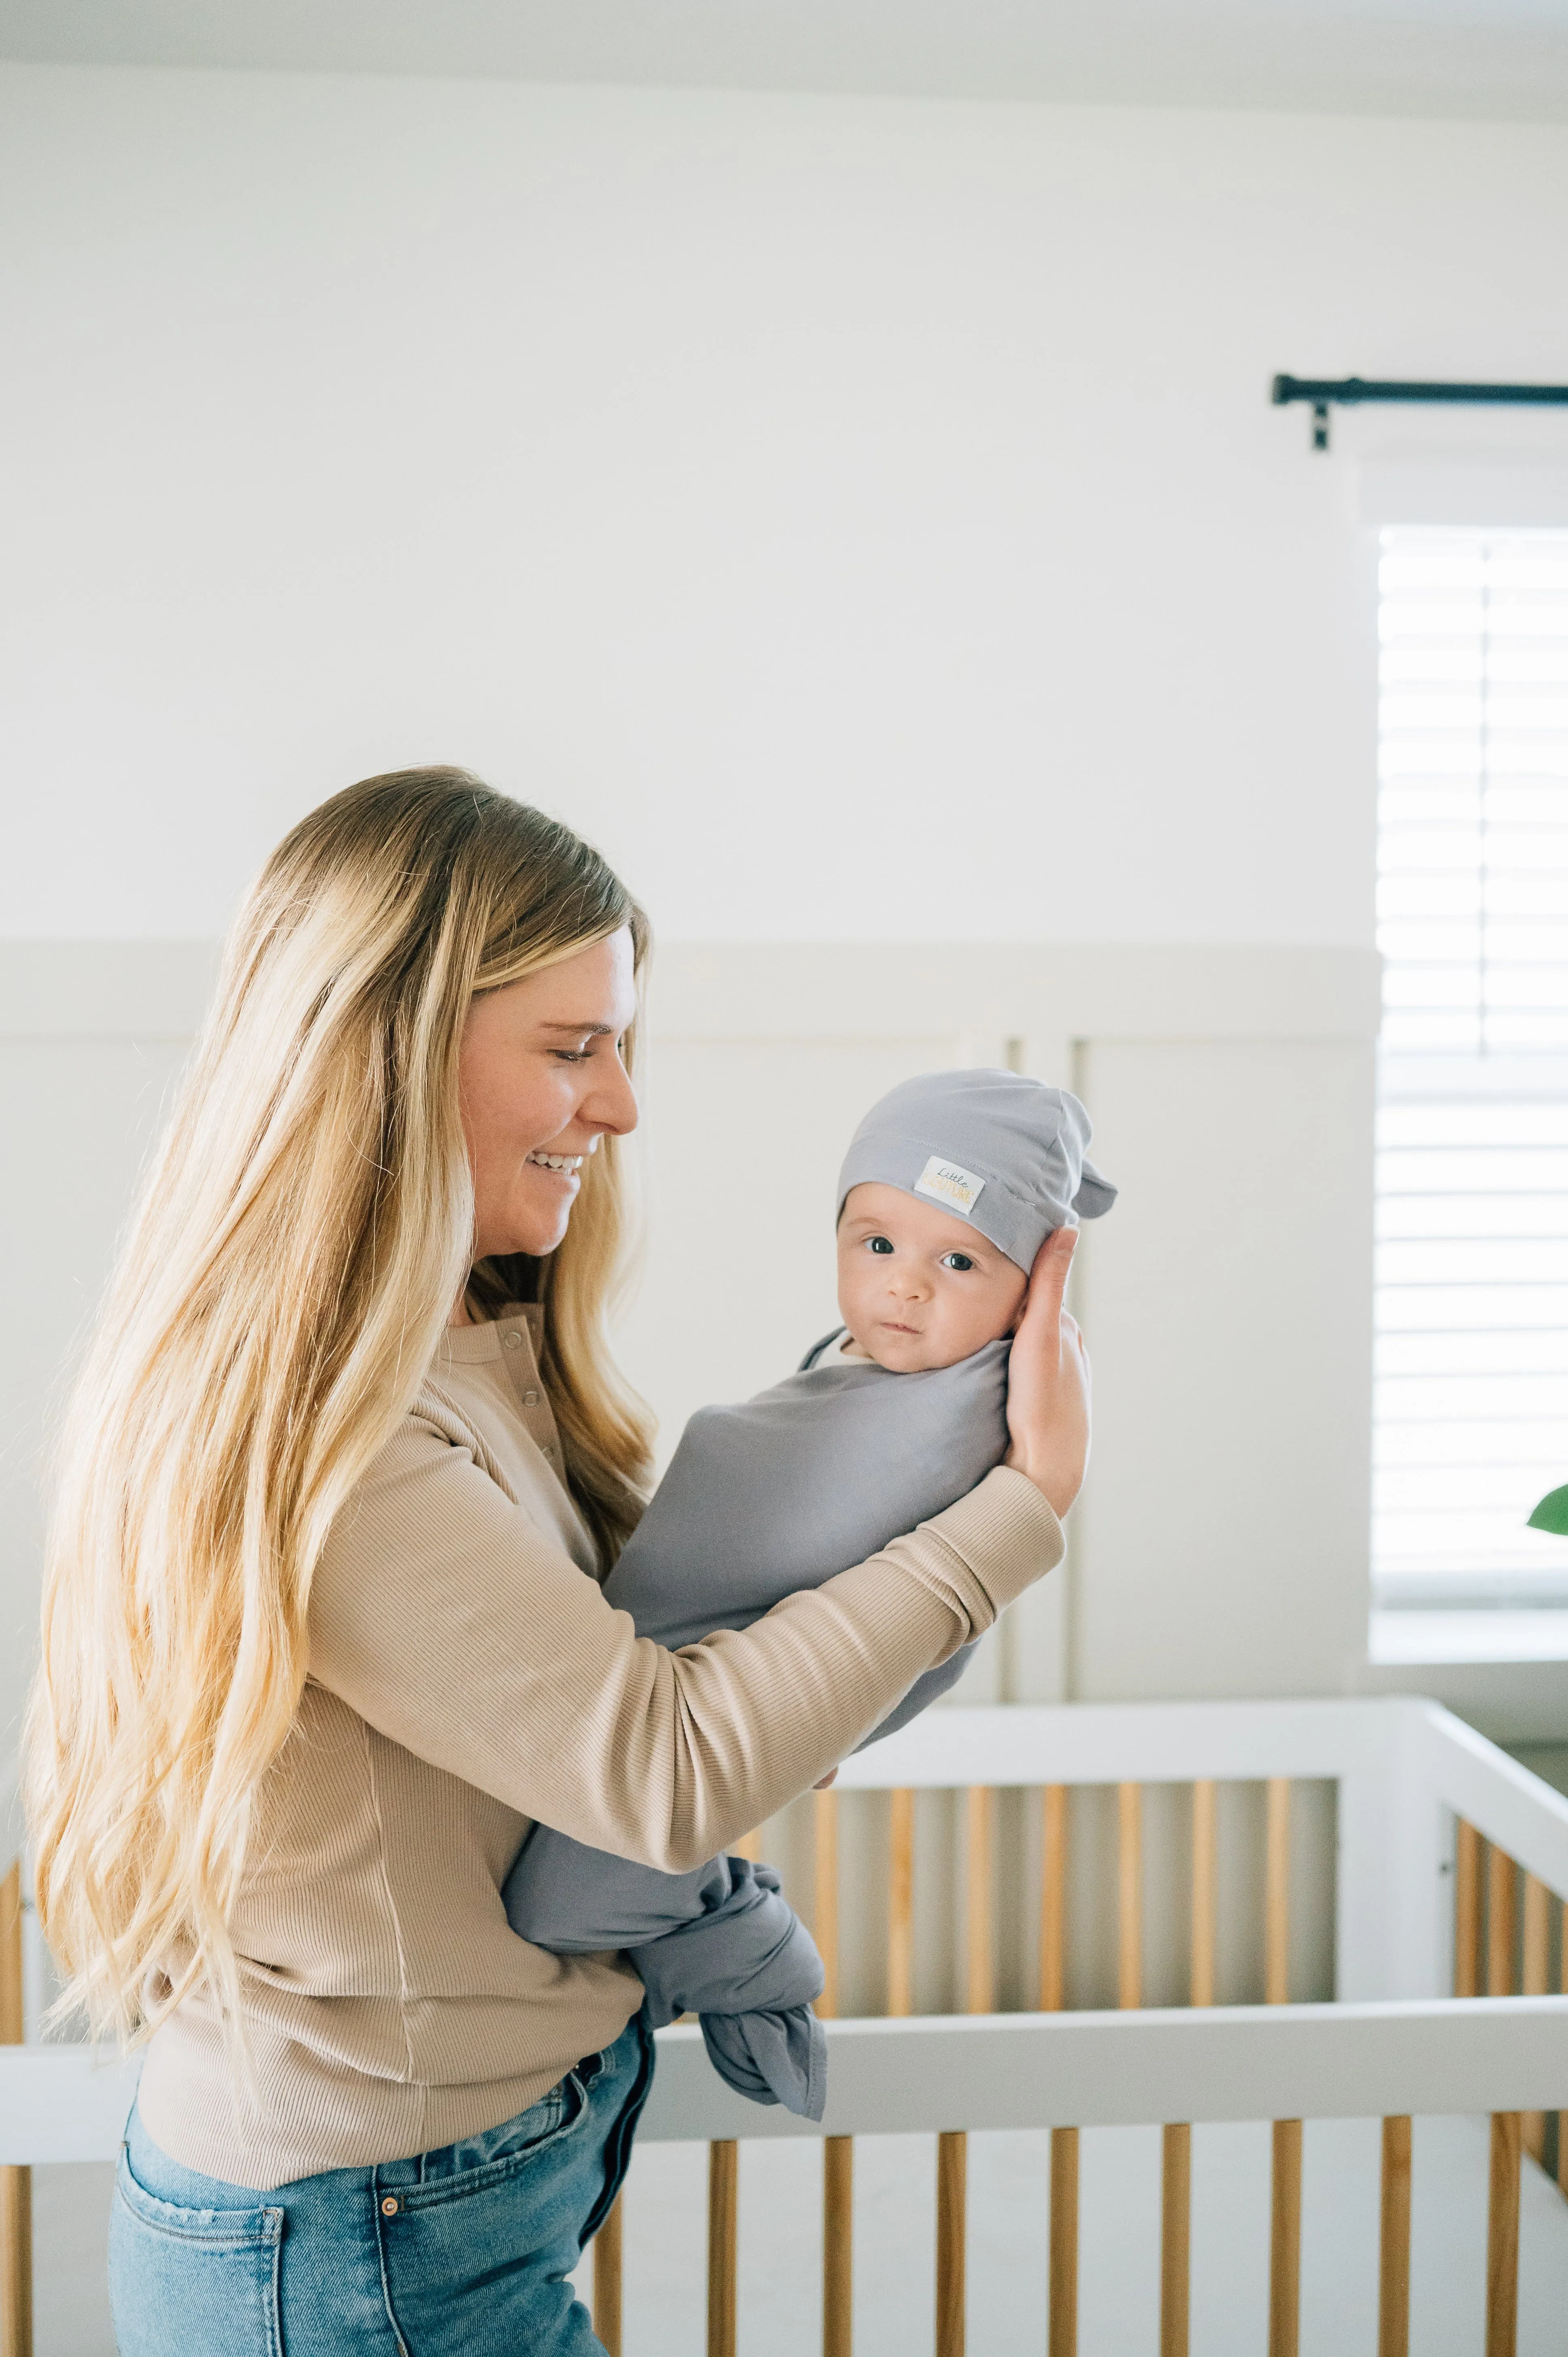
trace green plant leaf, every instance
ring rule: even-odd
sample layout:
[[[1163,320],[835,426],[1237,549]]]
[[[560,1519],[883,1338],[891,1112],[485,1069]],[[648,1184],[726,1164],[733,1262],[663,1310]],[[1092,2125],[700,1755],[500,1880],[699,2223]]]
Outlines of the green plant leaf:
[[[1528,1526],[1562,1535],[1568,1535],[1568,1484],[1547,1494],[1536,1506],[1528,1519]]]

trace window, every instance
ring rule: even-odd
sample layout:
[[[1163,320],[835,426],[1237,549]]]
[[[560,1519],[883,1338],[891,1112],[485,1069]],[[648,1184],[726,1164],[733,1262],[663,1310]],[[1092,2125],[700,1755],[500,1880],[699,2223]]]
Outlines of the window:
[[[1396,530],[1382,534],[1379,941],[1386,960],[1379,1080],[1373,1576],[1383,1630],[1401,1609],[1568,1606],[1568,1543],[1525,1528],[1527,1513],[1544,1491],[1568,1480],[1568,533]]]

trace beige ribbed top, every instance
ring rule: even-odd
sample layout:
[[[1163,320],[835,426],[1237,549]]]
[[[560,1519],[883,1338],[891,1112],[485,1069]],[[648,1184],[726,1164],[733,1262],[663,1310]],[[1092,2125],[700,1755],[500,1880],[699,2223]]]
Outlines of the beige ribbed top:
[[[499,1888],[531,1823],[540,1819],[591,1845],[672,1871],[691,1869],[768,1817],[845,1756],[923,1672],[990,1625],[997,1611],[1062,1555],[1058,1521],[1031,1482],[1004,1469],[918,1532],[755,1623],[670,1654],[603,1599],[589,1536],[561,1480],[558,1438],[534,1356],[537,1311],[516,1310],[492,1325],[449,1332],[415,1403],[332,1532],[312,1590],[310,1675],[290,1738],[266,1779],[234,1923],[259,2092],[243,2110],[209,2001],[188,1999],[152,2039],[138,2100],[147,2131],[172,2158],[208,2175],[262,2189],[317,2171],[403,2158],[497,2126],[541,2097],[577,2060],[614,2040],[641,2000],[640,1983],[616,1956],[559,1958],[524,1943],[507,1926]]]

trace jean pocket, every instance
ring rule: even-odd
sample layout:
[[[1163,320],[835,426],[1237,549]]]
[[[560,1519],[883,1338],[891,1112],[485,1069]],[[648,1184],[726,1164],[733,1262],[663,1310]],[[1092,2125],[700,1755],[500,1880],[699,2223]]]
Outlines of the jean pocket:
[[[283,2357],[278,2294],[278,2266],[285,2216],[282,2208],[188,2209],[150,2195],[134,2177],[122,2151],[110,2233],[110,2288],[119,2357]]]
[[[394,2188],[398,2198],[405,2209],[419,2209],[487,2189],[568,2140],[587,2109],[585,2092],[575,2072],[571,2073],[537,2104],[496,2128],[446,2147],[434,2169],[427,2156],[426,2172],[417,2183]]]

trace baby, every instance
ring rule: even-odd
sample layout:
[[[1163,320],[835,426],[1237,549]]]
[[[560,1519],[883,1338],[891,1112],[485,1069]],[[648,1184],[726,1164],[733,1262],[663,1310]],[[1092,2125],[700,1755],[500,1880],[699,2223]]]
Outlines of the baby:
[[[704,1408],[692,1417],[663,1480],[605,1585],[607,1600],[633,1615],[639,1632],[673,1649],[751,1623],[798,1589],[816,1587],[964,1496],[1006,1453],[1006,1360],[1037,1249],[1055,1228],[1109,1211],[1116,1191],[1085,1157],[1091,1129],[1083,1106],[1069,1093],[1012,1072],[967,1069],[903,1082],[872,1108],[853,1139],[838,1180],[838,1301],[844,1324],[815,1347],[794,1376],[740,1405]],[[599,1853],[541,1824],[529,1835],[503,1889],[509,1921],[524,1938],[556,1953],[630,1950],[656,2026],[695,2011],[714,2065],[741,2093],[820,2119],[825,2094],[825,2041],[810,2007],[822,1987],[822,1963],[770,1868],[729,1857],[678,1877]],[[966,1664],[961,1650],[918,1681],[867,1741],[903,1725],[953,1684]]]

